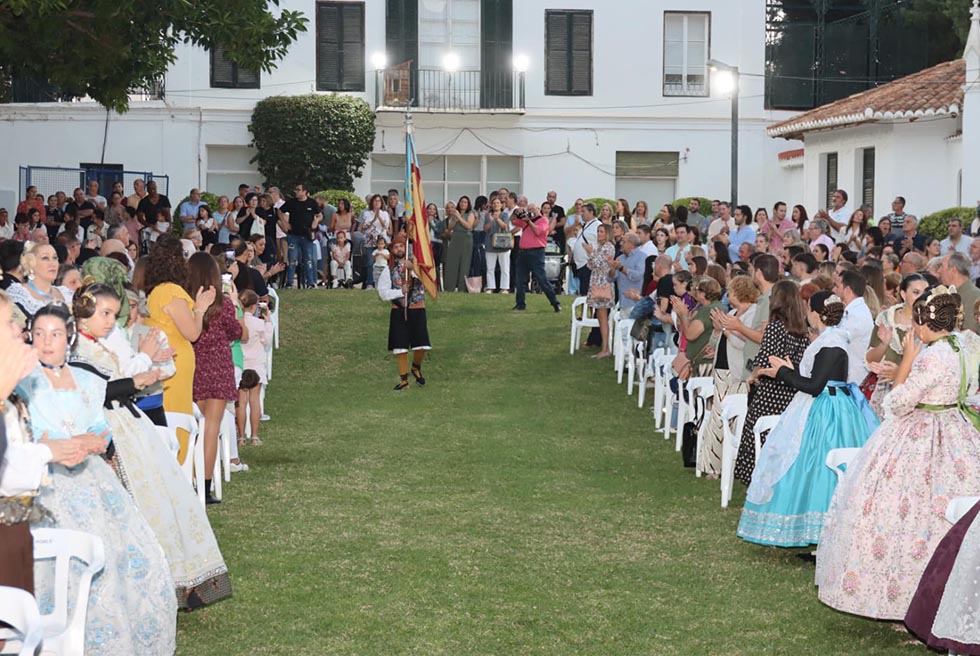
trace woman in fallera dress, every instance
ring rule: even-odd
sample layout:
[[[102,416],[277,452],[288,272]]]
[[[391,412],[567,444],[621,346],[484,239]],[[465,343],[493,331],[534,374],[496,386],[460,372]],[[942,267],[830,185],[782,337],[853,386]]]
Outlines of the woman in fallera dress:
[[[952,334],[962,317],[960,296],[941,286],[925,292],[912,308],[913,329],[904,338],[902,360],[895,375],[893,389],[883,401],[885,420],[853,461],[837,489],[828,512],[817,554],[816,582],[820,600],[838,610],[878,619],[901,620],[906,616],[913,595],[932,554],[950,528],[944,514],[951,498],[980,494],[980,434],[960,405],[962,385],[971,375],[966,366],[964,338]]]
[[[805,351],[798,370],[787,360],[770,355],[768,367],[764,363],[758,374],[783,381],[798,391],[767,439],[755,468],[738,528],[739,537],[759,544],[786,547],[802,547],[818,543],[825,515],[837,483],[837,475],[825,465],[827,454],[832,449],[862,447],[879,423],[856,384],[846,384],[848,367],[847,334],[839,328],[845,308],[841,299],[827,291],[819,291],[809,298],[808,322],[819,335]]]
[[[105,568],[93,577],[86,618],[85,654],[108,656],[171,655],[175,649],[177,602],[168,563],[155,534],[108,464],[99,456],[90,456],[74,468],[52,465],[52,485],[43,487],[37,501],[51,513],[54,527],[93,533],[103,540],[106,559]],[[39,366],[18,385],[17,393],[27,401],[33,439],[63,439],[90,434],[111,437],[102,407],[106,387],[103,379],[90,372],[67,365],[69,340],[74,328],[66,305],[58,303],[39,308],[31,325],[32,340],[39,359]],[[53,572],[50,561],[35,563],[35,590],[43,613],[52,602]]]

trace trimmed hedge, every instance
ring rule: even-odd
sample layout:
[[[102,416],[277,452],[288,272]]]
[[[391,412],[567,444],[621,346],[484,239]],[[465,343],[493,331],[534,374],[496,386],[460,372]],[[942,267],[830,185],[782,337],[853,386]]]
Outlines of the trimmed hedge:
[[[593,198],[584,199],[584,203],[593,203],[596,208],[596,215],[598,216],[601,212],[602,205],[607,202],[611,207],[615,216],[615,210],[616,200],[612,199],[597,197]]]
[[[955,218],[961,219],[965,227],[970,225],[977,215],[977,209],[974,207],[952,207],[921,217],[916,230],[921,233],[940,240],[945,239],[948,235],[948,223],[950,219]]]
[[[210,192],[202,191],[201,194],[202,201],[212,210],[216,210],[218,206],[218,196]],[[181,199],[174,209],[176,210],[183,203],[190,200],[189,195]]]
[[[311,194],[315,197],[322,194],[328,203],[337,208],[337,201],[341,198],[347,199],[351,204],[352,212],[355,217],[361,213],[367,206],[363,198],[353,193],[340,190],[325,190]]]

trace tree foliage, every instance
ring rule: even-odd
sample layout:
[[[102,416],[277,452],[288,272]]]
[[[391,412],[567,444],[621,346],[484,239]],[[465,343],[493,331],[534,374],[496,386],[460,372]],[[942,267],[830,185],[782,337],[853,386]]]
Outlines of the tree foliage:
[[[932,213],[921,218],[917,227],[918,232],[940,240],[945,239],[948,235],[948,224],[951,219],[955,218],[959,218],[962,222],[964,226],[969,226],[977,215],[977,209],[974,207],[952,207]]]
[[[308,20],[301,12],[278,9],[279,0],[263,0],[0,0],[0,67],[4,76],[46,81],[67,96],[88,96],[109,108],[122,112],[128,108],[128,89],[149,87],[162,78],[175,59],[175,48],[183,42],[211,49],[216,43],[223,48],[227,57],[246,69],[271,71],[300,33],[305,31]]]
[[[249,127],[257,153],[254,159],[268,186],[276,186],[288,190],[298,183],[305,184],[309,190],[324,189],[353,190],[353,180],[360,176],[365,162],[373,147],[375,136],[374,114],[365,101],[350,96],[312,94],[300,96],[280,96],[267,98],[256,104]]]

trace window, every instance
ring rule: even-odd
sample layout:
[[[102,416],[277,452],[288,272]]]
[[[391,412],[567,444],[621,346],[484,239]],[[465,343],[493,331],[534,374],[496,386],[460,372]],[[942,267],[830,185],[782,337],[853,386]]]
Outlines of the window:
[[[318,2],[316,8],[316,83],[318,91],[365,91],[365,57],[364,2]]]
[[[875,148],[865,148],[862,154],[863,158],[862,167],[862,204],[870,207],[874,207],[875,177]]]
[[[679,173],[680,154],[676,152],[621,152],[616,152],[616,195],[620,198],[627,198],[634,206],[638,200],[645,200],[654,215],[662,205],[673,202],[675,196],[676,179]]]
[[[707,73],[707,65],[710,29],[710,13],[686,13],[664,12],[664,72],[663,95],[668,96],[708,96]]]
[[[521,158],[504,156],[431,156],[419,154],[425,203],[436,203],[442,216],[446,200],[457,201],[461,195],[468,195],[472,203],[478,195],[486,195],[488,191],[505,187],[520,194],[521,186]],[[382,192],[390,188],[404,189],[405,159],[403,155],[373,155],[372,161],[371,190]]]
[[[592,70],[593,66],[592,45],[592,27],[593,15],[591,11],[546,10],[545,58],[546,62],[545,91],[546,95],[592,95]]]
[[[826,153],[824,176],[825,174],[825,199],[826,203],[825,207],[833,207],[833,197],[834,193],[838,188],[838,153]]]
[[[260,88],[260,75],[258,71],[249,71],[239,67],[240,66],[224,56],[224,49],[220,46],[215,46],[211,51],[211,62],[210,87],[215,88],[231,88],[254,89]]]

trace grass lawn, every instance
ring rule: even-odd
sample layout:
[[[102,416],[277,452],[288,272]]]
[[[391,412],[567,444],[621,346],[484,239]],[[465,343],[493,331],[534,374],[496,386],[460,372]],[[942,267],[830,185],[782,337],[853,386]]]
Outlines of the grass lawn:
[[[812,567],[788,551],[751,546],[734,536],[745,491],[739,484],[730,509],[721,509],[718,482],[699,479],[681,466],[680,456],[653,430],[651,416],[616,384],[611,362],[568,355],[569,307],[558,317],[541,296],[530,297],[526,313],[512,313],[513,297],[449,295],[429,307],[429,328],[435,347],[424,368],[429,385],[400,394],[390,391],[398,378],[393,358],[385,352],[388,310],[372,291],[283,292],[282,348],[277,353],[267,403],[272,420],[262,424],[264,447],[244,447],[243,458],[253,468],[225,487],[225,503],[208,510],[232,576],[235,598],[179,618],[178,653],[196,656],[238,654],[464,655],[473,654],[696,654],[891,655],[930,653],[892,626],[839,614],[817,602]]]

